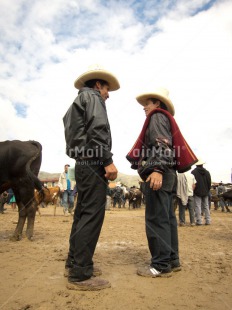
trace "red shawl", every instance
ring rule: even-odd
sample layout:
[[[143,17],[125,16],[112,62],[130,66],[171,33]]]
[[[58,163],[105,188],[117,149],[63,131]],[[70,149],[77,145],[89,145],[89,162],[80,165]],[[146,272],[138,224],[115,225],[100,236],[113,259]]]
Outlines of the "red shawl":
[[[137,165],[140,158],[140,152],[142,148],[144,142],[145,136],[146,131],[150,121],[151,116],[155,113],[161,113],[165,114],[168,118],[170,122],[173,142],[173,149],[175,150],[176,170],[180,173],[187,171],[191,168],[191,166],[195,164],[198,160],[181,133],[179,128],[175,120],[171,114],[167,111],[162,109],[157,108],[149,113],[146,119],[141,132],[134,145],[126,157],[131,164],[132,164],[132,168],[138,169]]]

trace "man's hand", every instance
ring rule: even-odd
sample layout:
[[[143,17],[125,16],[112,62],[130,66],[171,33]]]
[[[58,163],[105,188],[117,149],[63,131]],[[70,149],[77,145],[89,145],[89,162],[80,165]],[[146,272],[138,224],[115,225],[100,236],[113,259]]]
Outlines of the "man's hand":
[[[154,190],[159,190],[162,186],[163,176],[162,174],[157,172],[154,172],[150,174],[146,180],[146,182],[150,182],[150,188],[152,188]]]
[[[112,181],[116,179],[117,177],[118,170],[117,169],[113,163],[109,165],[105,167],[104,167],[106,172],[105,177],[107,179]]]

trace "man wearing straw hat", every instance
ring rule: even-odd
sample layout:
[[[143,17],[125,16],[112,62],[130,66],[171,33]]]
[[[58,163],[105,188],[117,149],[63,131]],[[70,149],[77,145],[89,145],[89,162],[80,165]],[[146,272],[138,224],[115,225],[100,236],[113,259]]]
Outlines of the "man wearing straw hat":
[[[173,194],[176,190],[176,183],[177,179],[176,172],[184,172],[190,169],[197,159],[182,135],[173,117],[175,111],[167,90],[162,87],[152,92],[140,95],[136,99],[144,108],[146,119],[141,132],[133,147],[127,155],[127,159],[132,163],[131,169],[137,169],[140,176],[145,181],[145,188],[146,210],[145,216],[146,232],[151,257],[150,266],[141,266],[137,271],[137,275],[148,277],[167,277],[171,276],[172,271],[180,271],[180,265],[178,247],[177,220],[172,205]]]
[[[108,180],[115,180],[117,176],[117,170],[113,162],[111,150],[111,134],[107,114],[105,102],[109,97],[109,92],[114,91],[120,88],[117,78],[111,73],[98,66],[94,66],[77,78],[74,85],[79,91],[77,97],[66,113],[63,119],[65,128],[66,150],[67,155],[76,160],[75,171],[76,183],[78,187],[78,200],[74,215],[74,218],[70,235],[70,243],[68,256],[65,267],[68,272],[68,288],[80,290],[98,290],[110,287],[110,283],[106,280],[96,277],[102,273],[99,268],[93,265],[93,257],[104,219]]]

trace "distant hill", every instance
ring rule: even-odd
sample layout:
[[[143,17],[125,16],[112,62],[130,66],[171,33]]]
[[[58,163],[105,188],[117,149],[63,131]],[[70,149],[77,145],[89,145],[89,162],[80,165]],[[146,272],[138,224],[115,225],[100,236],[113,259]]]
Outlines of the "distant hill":
[[[59,179],[60,173],[51,173],[40,171],[39,174],[39,179]]]
[[[119,172],[118,175],[117,179],[113,182],[120,182],[128,186],[129,187],[133,186],[138,186],[139,179],[140,180],[141,180],[139,176],[137,175],[130,175],[124,174]],[[40,171],[39,174],[39,179],[41,180],[46,179],[48,180],[59,179],[60,173],[50,173],[42,171]]]
[[[140,179],[139,175],[127,175],[119,172],[118,175],[117,179],[113,182],[120,182],[128,186],[129,187],[133,186],[133,185],[137,187],[138,186],[138,182],[141,181],[141,177]]]

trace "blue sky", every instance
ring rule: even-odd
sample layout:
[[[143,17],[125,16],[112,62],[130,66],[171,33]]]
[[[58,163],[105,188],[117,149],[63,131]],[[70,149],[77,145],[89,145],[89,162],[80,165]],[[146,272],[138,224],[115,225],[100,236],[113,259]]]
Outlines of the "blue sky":
[[[175,117],[184,136],[197,155],[207,161],[205,166],[211,173],[214,181],[230,182],[231,160],[231,140],[232,136],[231,117],[228,112],[232,101],[232,1],[222,0],[132,1],[74,0],[70,1],[62,0],[50,2],[45,1],[1,0],[0,21],[1,34],[0,47],[0,140],[14,139],[27,140],[31,139],[40,141],[43,146],[43,160],[41,170],[51,172],[61,172],[66,161],[74,166],[74,161],[65,156],[65,145],[62,118],[69,106],[77,95],[77,91],[73,85],[75,79],[93,64],[100,64],[118,77],[122,88],[116,92],[112,92],[106,103],[112,132],[114,160],[119,171],[125,173],[133,173],[125,157],[138,135],[145,118],[144,112],[135,99],[138,94],[153,90],[157,87],[162,86],[167,88],[176,110]]]

